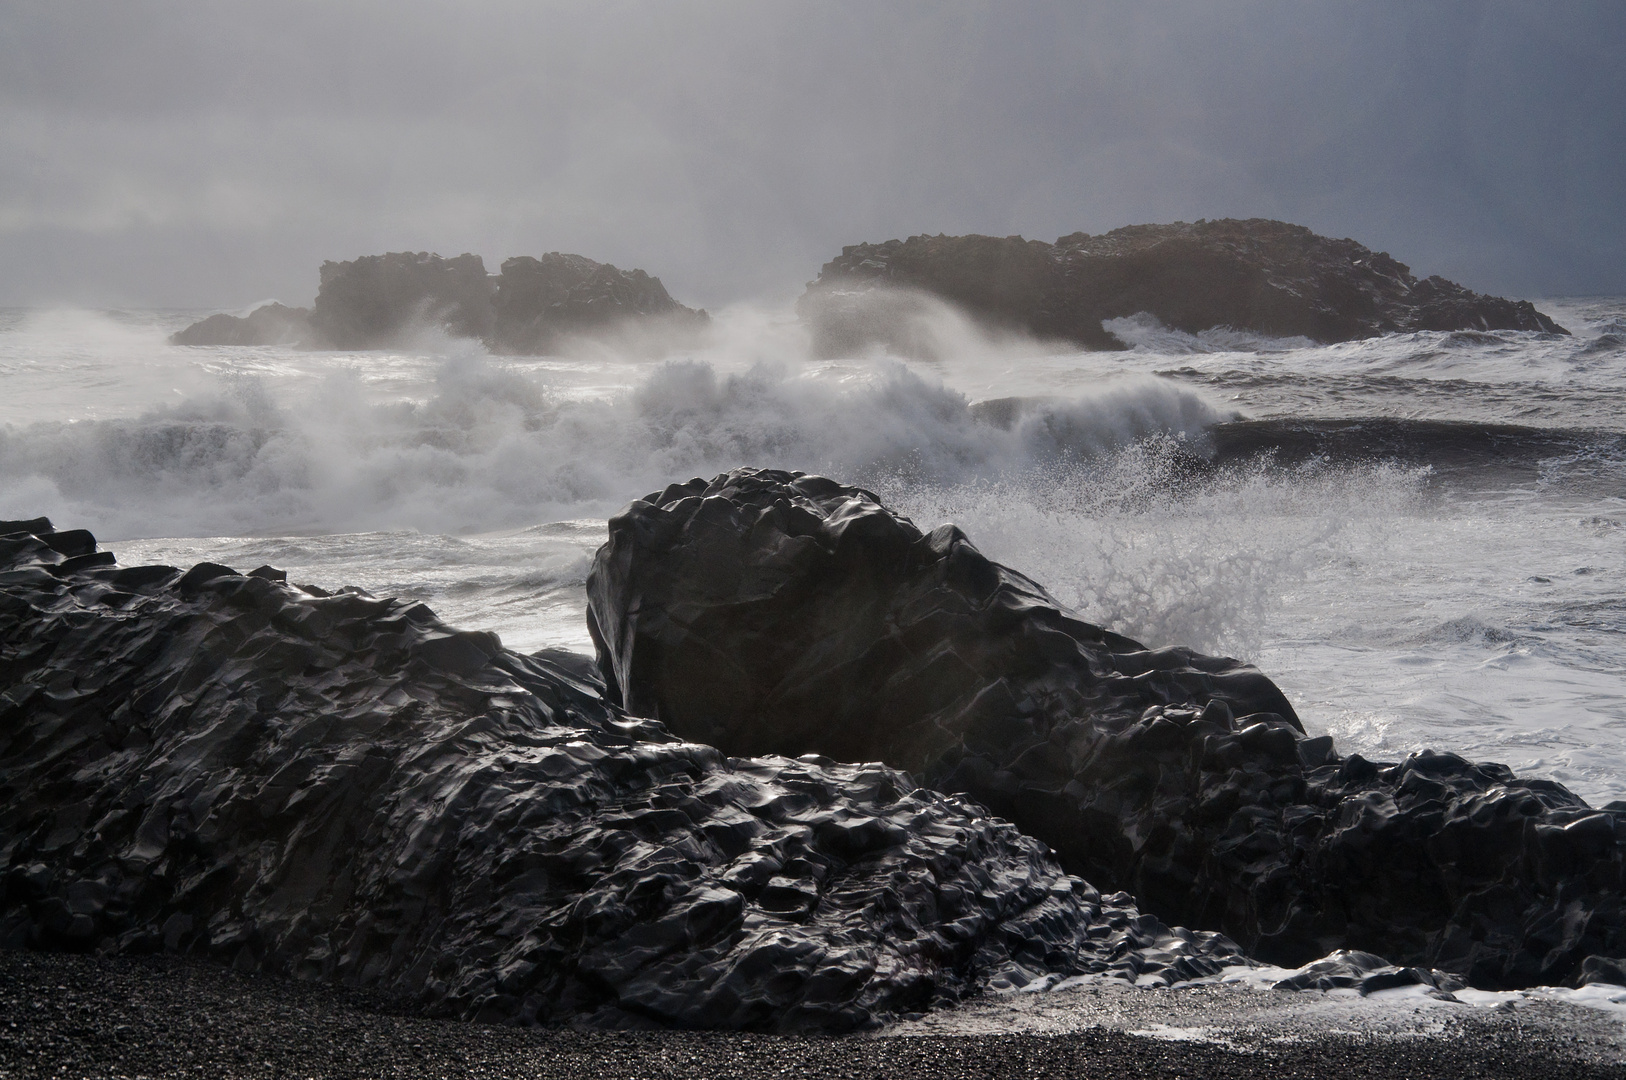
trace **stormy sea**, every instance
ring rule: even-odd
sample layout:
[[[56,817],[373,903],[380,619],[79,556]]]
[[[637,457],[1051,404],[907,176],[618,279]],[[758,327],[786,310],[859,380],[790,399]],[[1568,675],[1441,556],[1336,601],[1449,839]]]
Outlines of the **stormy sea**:
[[[88,528],[126,563],[276,565],[298,580],[423,600],[453,626],[493,631],[519,652],[554,646],[589,653],[583,583],[608,516],[647,492],[742,465],[807,470],[874,490],[925,530],[952,520],[990,557],[1030,576],[1083,617],[1154,646],[1181,645],[1253,661],[1282,687],[1310,733],[1333,735],[1341,748],[1384,759],[1436,747],[1557,781],[1597,806],[1626,794],[1626,298],[1544,300],[1541,307],[1573,333],[1424,332],[1322,346],[1214,330],[1194,337],[1131,318],[1111,323],[1130,352],[1080,352],[987,335],[945,308],[933,323],[932,361],[873,355],[814,360],[794,315],[745,309],[720,313],[706,343],[671,354],[649,340],[557,358],[492,357],[476,342],[434,335],[403,351],[308,352],[276,347],[174,347],[165,338],[205,313],[185,311],[7,311],[0,318],[0,517],[50,516],[59,526]]]
[[[552,357],[509,357],[429,327],[391,350],[315,351],[279,346],[176,346],[167,338],[209,312],[12,309],[0,313],[0,520],[48,516],[58,529],[89,529],[121,565],[276,567],[292,582],[424,604],[450,628],[490,632],[510,653],[593,659],[586,584],[609,519],[634,499],[743,466],[811,472],[866,489],[925,533],[951,522],[987,557],[1032,579],[1074,616],[1157,650],[1177,646],[1253,664],[1279,687],[1309,737],[1331,736],[1338,753],[1390,764],[1438,750],[1557,784],[1600,809],[1626,794],[1626,297],[1540,300],[1568,335],[1525,331],[1420,331],[1326,345],[1220,329],[1187,335],[1144,315],[1106,322],[1127,351],[1092,352],[981,328],[945,304],[920,312],[908,356],[874,346],[833,358],[815,350],[793,312],[744,305],[715,312],[704,332],[673,343],[654,333],[576,343]],[[1119,1029],[1179,1040],[1216,1036],[1216,1017],[1242,1015],[1260,1040],[1360,1023],[1402,1035],[1440,1031],[1442,1008],[1585,1008],[1616,1047],[1626,990],[1609,982],[1514,991],[1399,982],[1393,991],[1262,1009],[1232,997],[1201,998],[1222,983],[1267,988],[1292,967],[1266,964],[1197,979],[1193,996],[1148,1004],[1116,974],[1109,1013]],[[1074,1030],[1067,991],[1086,984],[1061,972],[969,1008],[896,1012],[917,1033]],[[1350,1019],[1387,992],[1404,1007]],[[1590,1032],[1566,1012],[1551,1023]]]

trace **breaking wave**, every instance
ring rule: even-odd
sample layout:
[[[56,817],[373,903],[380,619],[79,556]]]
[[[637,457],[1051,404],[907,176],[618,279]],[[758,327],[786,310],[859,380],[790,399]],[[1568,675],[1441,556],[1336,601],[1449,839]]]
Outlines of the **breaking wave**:
[[[1193,472],[1188,447],[1175,438],[1161,436],[1068,469],[1041,468],[1026,476],[950,485],[895,485],[882,494],[925,529],[947,520],[959,524],[986,554],[1041,581],[1056,599],[1088,619],[1157,647],[1177,644],[1253,660],[1277,626],[1276,610],[1320,569],[1349,560],[1398,516],[1414,514],[1429,501],[1428,470],[1383,463],[1337,464],[1316,461],[1286,468],[1265,457]]]
[[[1153,376],[1127,375],[1077,397],[1048,403],[1007,428],[980,419],[967,397],[892,360],[825,377],[800,366],[760,362],[730,373],[705,360],[674,360],[652,366],[632,389],[588,398],[560,392],[541,374],[498,362],[471,345],[446,357],[424,399],[375,402],[355,375],[342,372],[276,392],[254,375],[219,380],[217,390],[130,417],[12,424],[0,430],[0,515],[45,513],[91,527],[106,537],[305,532],[405,528],[440,531],[495,529],[604,513],[677,477],[715,473],[743,463],[828,472],[861,482],[891,477],[944,484],[1020,471],[1051,461],[1089,458],[1155,435],[1198,442],[1211,425],[1228,417],[1200,392]]]

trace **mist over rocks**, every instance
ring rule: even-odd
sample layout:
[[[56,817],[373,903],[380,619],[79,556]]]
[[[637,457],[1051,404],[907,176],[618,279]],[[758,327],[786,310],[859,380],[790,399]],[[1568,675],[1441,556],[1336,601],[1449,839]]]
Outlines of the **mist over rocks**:
[[[320,284],[311,317],[311,327],[320,340],[336,349],[364,349],[395,345],[402,334],[419,324],[438,325],[454,337],[487,338],[493,326],[492,298],[495,287],[479,256],[466,253],[451,259],[424,252],[398,252],[341,262],[325,261],[320,268]]]
[[[601,333],[630,319],[664,318],[676,326],[704,326],[709,319],[704,311],[682,306],[672,299],[660,281],[639,269],[626,271],[579,256],[552,252],[539,259],[524,256],[507,259],[497,280],[492,345],[496,351],[524,355],[547,352],[568,336]]]
[[[311,339],[310,309],[291,307],[274,302],[255,308],[248,316],[240,317],[222,313],[210,316],[171,335],[170,342],[177,345],[215,346],[220,345],[239,346],[298,345]]]
[[[1125,344],[1101,326],[1102,320],[1148,313],[1170,327],[1193,334],[1219,327],[1328,343],[1419,330],[1524,330],[1563,334],[1569,333],[1529,303],[1479,294],[1437,276],[1417,279],[1406,265],[1349,239],[1330,239],[1295,224],[1259,219],[1127,226],[1098,236],[1072,233],[1051,244],[1019,237],[927,235],[844,247],[840,256],[825,264],[797,304],[820,353],[844,356],[875,342],[909,354],[914,291],[942,297],[992,325],[1096,349],[1122,349]]]
[[[244,317],[215,314],[170,336],[176,345],[298,345],[314,349],[375,349],[396,346],[424,325],[436,327],[453,337],[481,339],[494,351],[529,356],[550,351],[572,337],[599,336],[636,324],[658,322],[666,330],[705,326],[707,313],[675,303],[659,280],[638,269],[627,271],[580,256],[551,252],[538,259],[523,255],[504,261],[501,274],[489,275],[480,256],[466,253],[449,259],[427,252],[395,252],[321,264],[319,290],[312,309],[266,304]]]
[[[1152,649],[1068,614],[1033,581],[986,558],[951,524],[925,534],[866,491],[802,473],[742,469],[653,492],[613,519],[588,581],[589,621],[610,698],[680,734],[737,754],[816,752],[903,767],[937,790],[965,793],[1052,847],[1070,872],[1135,895],[1145,910],[1176,923],[1225,932],[1255,957],[1293,967],[1341,948],[1453,974],[1485,989],[1588,982],[1626,953],[1626,909],[1622,908],[1624,802],[1597,811],[1559,785],[1432,750],[1390,763],[1337,754],[1330,737],[1308,738],[1278,688],[1251,666],[1178,648]]]
[[[85,530],[58,532],[40,518],[0,523],[0,946],[118,954],[168,952],[212,959],[235,968],[378,989],[437,1015],[494,1021],[834,1032],[1033,980],[1099,972],[1155,986],[1210,975],[1244,959],[1225,937],[1173,928],[1065,873],[1045,846],[967,800],[923,789],[894,768],[809,757],[732,758],[611,706],[584,658],[546,651],[528,657],[504,649],[493,634],[453,631],[422,604],[290,584],[271,566],[241,574],[223,565],[121,567]]]

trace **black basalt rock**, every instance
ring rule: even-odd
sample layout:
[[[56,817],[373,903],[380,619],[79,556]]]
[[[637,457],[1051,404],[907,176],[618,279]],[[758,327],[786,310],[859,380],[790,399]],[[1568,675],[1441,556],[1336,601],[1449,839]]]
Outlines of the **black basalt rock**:
[[[1123,343],[1102,326],[1102,320],[1149,313],[1170,327],[1192,333],[1222,326],[1277,336],[1302,336],[1324,343],[1421,330],[1521,330],[1568,333],[1528,302],[1482,295],[1438,276],[1418,280],[1406,265],[1351,240],[1323,237],[1302,226],[1260,219],[1127,226],[1099,236],[1075,232],[1052,243],[1013,237],[923,235],[844,247],[840,256],[826,264],[797,305],[822,353],[841,356],[876,341],[908,352],[910,304],[897,291],[917,290],[947,299],[989,323],[1096,349],[1122,349]]]
[[[402,996],[435,1014],[494,1021],[841,1031],[989,988],[1092,972],[1162,984],[1212,974],[1241,957],[1225,938],[1170,927],[1064,873],[1045,847],[966,800],[922,789],[888,766],[773,756],[732,758],[609,705],[584,657],[508,652],[492,634],[453,631],[421,604],[291,585],[276,568],[120,566],[88,536],[35,520],[0,523],[0,946],[119,953],[168,951],[212,958],[232,967],[363,986]]]
[[[652,493],[613,518],[588,582],[590,624],[611,698],[679,733],[737,754],[818,752],[849,760],[883,759],[943,791],[968,794],[1051,846],[1072,873],[1134,894],[1144,908],[1172,922],[1224,931],[1261,959],[1298,966],[1339,948],[1371,953],[1399,965],[1438,968],[1487,988],[1577,982],[1604,957],[1626,956],[1626,913],[1621,909],[1623,814],[1593,809],[1555,782],[1516,779],[1506,767],[1430,751],[1393,764],[1336,755],[1330,737],[1307,738],[1282,693],[1252,666],[1176,648],[1154,650],[1070,615],[1028,578],[987,559],[949,524],[925,534],[866,491],[800,473],[744,469]]]

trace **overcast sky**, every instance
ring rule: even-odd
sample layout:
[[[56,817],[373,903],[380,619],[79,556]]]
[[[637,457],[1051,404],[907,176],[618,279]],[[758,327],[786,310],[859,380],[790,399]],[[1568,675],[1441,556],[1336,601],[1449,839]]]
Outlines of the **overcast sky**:
[[[559,249],[649,271],[690,304],[792,297],[843,244],[928,232],[1056,235],[1140,223],[1227,216],[1279,217],[1387,250],[1421,274],[1438,272],[1481,290],[1527,296],[1626,291],[1626,2],[1224,2],[918,3],[452,2],[0,2],[0,303],[231,307],[271,297],[308,304],[321,260],[403,249],[480,253],[493,272],[504,257]]]

